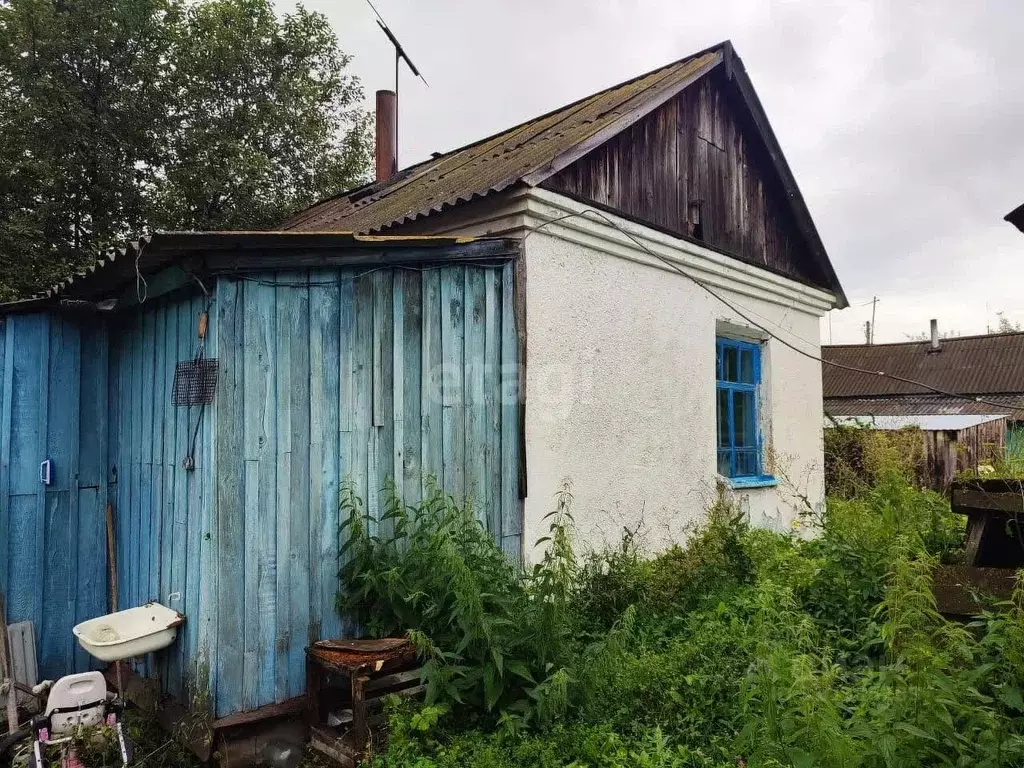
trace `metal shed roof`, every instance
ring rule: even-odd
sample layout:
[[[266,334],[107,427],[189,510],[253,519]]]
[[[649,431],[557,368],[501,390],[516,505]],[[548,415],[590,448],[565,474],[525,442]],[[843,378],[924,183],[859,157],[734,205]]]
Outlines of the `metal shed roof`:
[[[141,277],[147,277],[174,264],[184,265],[191,271],[241,271],[250,266],[271,268],[285,266],[298,269],[314,265],[318,255],[330,251],[352,251],[353,262],[378,264],[411,261],[426,263],[465,260],[481,261],[514,257],[518,252],[518,241],[505,238],[482,238],[463,236],[373,236],[344,231],[327,232],[235,231],[209,232],[169,232],[159,231],[105,254],[87,268],[32,298],[0,304],[0,313],[31,310],[64,298],[74,299],[106,296]]]
[[[961,398],[955,398],[938,395],[904,395],[858,398],[825,398],[824,411],[834,417],[845,416],[858,416],[868,414],[878,416],[916,416],[933,414],[956,415],[1006,415],[1016,420],[1024,416],[1024,395],[989,394],[984,397],[985,402]]]
[[[915,426],[927,431],[957,431],[1006,418],[1000,415],[962,415],[932,414],[931,415],[883,416],[864,415],[839,417],[834,420],[842,425],[863,426],[881,430],[897,430]],[[831,421],[826,420],[826,427],[833,426]]]
[[[938,389],[959,394],[1024,393],[1024,332],[958,337],[941,340],[939,351],[931,351],[930,341],[891,344],[822,346],[823,360],[870,371],[878,371],[922,382]],[[823,368],[823,394],[825,398],[850,397],[875,397],[889,395],[923,394],[929,391],[915,385],[868,373],[861,373],[826,364]]]

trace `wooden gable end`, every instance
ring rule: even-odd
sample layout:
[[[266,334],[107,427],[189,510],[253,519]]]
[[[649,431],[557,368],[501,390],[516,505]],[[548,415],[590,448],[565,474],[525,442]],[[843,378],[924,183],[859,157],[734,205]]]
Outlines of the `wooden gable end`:
[[[821,286],[829,283],[800,233],[781,182],[772,165],[767,150],[733,86],[719,70],[709,74],[631,126],[543,182],[543,187],[623,213],[628,217],[701,242],[740,259],[802,281]],[[694,207],[699,208],[699,228],[693,226]]]

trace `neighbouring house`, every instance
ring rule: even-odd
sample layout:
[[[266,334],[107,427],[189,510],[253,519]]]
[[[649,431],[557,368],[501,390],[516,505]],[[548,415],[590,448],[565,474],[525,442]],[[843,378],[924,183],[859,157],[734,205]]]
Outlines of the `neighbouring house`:
[[[822,346],[822,357],[826,362],[839,364],[823,366],[824,410],[829,417],[858,419],[862,421],[893,418],[919,420],[940,417],[1004,417],[996,421],[960,420],[957,429],[970,428],[984,431],[983,441],[991,448],[980,453],[981,459],[975,460],[973,452],[965,450],[956,469],[968,469],[994,455],[993,449],[1010,457],[1024,457],[1024,332],[991,334],[940,339],[933,326],[932,340],[887,344]],[[909,381],[875,375],[872,371],[883,371]],[[911,382],[922,382],[947,394],[941,394]],[[1004,435],[994,435],[993,429],[1002,430]]]
[[[803,505],[823,503],[822,408],[819,318],[847,301],[740,58],[724,43],[427,162],[394,173],[394,124],[378,123],[378,180],[297,214],[272,233],[156,233],[34,299],[0,306],[0,589],[8,596],[8,620],[33,620],[40,639],[43,674],[54,676],[89,663],[72,644],[71,625],[106,611],[105,511],[109,502],[115,518],[118,601],[122,608],[156,598],[188,616],[181,642],[134,666],[181,700],[193,685],[209,693],[216,718],[281,710],[303,693],[303,647],[352,630],[336,612],[339,483],[350,477],[373,517],[382,509],[381,489],[391,477],[407,500],[419,499],[427,473],[451,494],[471,496],[483,522],[513,558],[529,560],[563,477],[573,480],[581,544],[600,545],[636,528],[651,548],[682,540],[723,486],[756,525],[788,528]]]

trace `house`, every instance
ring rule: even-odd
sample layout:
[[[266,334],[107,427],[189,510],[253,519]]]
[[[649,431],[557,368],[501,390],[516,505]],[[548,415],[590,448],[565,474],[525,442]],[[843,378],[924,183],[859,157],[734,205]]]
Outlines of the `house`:
[[[724,476],[755,523],[786,527],[799,503],[779,477],[785,474],[814,505],[823,500],[818,320],[828,309],[846,306],[846,298],[744,66],[728,41],[481,140],[391,175],[394,131],[378,118],[378,180],[323,202],[281,224],[285,231],[347,230],[384,234],[502,235],[522,240],[525,332],[525,542],[536,540],[561,478],[572,478],[583,539],[596,544],[618,537],[623,527],[646,529],[653,547],[679,539],[715,495],[718,478]]]
[[[89,663],[72,644],[71,625],[106,611],[108,503],[114,519],[118,602],[123,608],[157,598],[188,616],[182,641],[134,667],[181,700],[193,689],[209,693],[217,722],[244,713],[278,712],[303,693],[303,648],[313,640],[352,631],[336,613],[339,482],[351,477],[372,516],[381,514],[381,490],[391,477],[407,501],[418,498],[429,473],[450,493],[471,496],[483,522],[513,558],[529,560],[563,477],[573,480],[581,545],[615,541],[629,527],[654,548],[682,539],[723,485],[756,524],[786,529],[805,503],[823,502],[819,318],[846,299],[740,59],[726,42],[463,148],[394,173],[394,125],[379,124],[378,180],[298,213],[273,232],[156,233],[37,298],[0,307],[0,550],[9,555],[0,572],[10,621],[33,620],[41,639],[43,673],[52,676]]]
[[[825,412],[833,416],[1004,415],[1012,422],[1020,421],[1024,408],[1024,331],[940,339],[935,334],[932,340],[870,345],[861,344],[822,346],[822,357],[827,363],[823,368],[823,391]],[[875,375],[879,370],[902,378],[906,381]]]
[[[945,488],[952,473],[973,468],[1000,455],[1017,459],[1024,455],[1024,332],[964,336],[940,339],[933,326],[932,340],[887,344],[822,346],[822,357],[827,363],[823,368],[824,409],[829,418],[851,418],[864,422],[895,419],[916,423],[942,423],[944,417],[955,417],[956,428],[934,427],[947,435],[936,443],[962,446],[961,456],[955,461],[935,461],[951,466],[935,475],[935,486]],[[872,371],[883,371],[904,380],[875,375]],[[968,443],[988,446],[980,451],[967,448]]]

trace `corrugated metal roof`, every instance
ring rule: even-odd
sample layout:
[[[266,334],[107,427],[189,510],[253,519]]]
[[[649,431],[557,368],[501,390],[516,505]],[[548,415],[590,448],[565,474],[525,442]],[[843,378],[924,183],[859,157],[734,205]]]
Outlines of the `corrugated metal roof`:
[[[1008,415],[1013,419],[1024,418],[1024,395],[993,394],[984,396],[986,400],[997,404],[981,403],[970,400],[940,396],[902,395],[874,398],[827,398],[824,402],[824,411],[834,417],[847,416],[874,415],[878,416],[899,415],[958,414],[985,414]]]
[[[723,60],[721,52],[709,51],[676,62],[483,140],[404,170],[385,183],[372,185],[321,203],[289,219],[280,228],[287,230],[328,230],[339,225],[352,231],[369,232],[423,216],[449,206],[507,188],[527,175],[544,167],[560,154],[569,150],[665,93],[676,89]]]
[[[1001,415],[962,415],[930,414],[932,415],[900,416],[859,415],[839,417],[834,420],[842,425],[865,426],[881,430],[896,430],[913,427],[929,431],[957,431],[993,421],[997,421],[1006,418]],[[826,420],[826,427],[833,426],[831,421]]]
[[[959,394],[1024,393],[1024,333],[1007,333],[942,339],[939,352],[931,352],[929,342],[914,342],[893,344],[822,346],[823,360],[870,371],[878,371],[922,382],[935,388]],[[862,397],[901,394],[921,394],[929,391],[920,387],[869,373],[860,373],[824,364],[823,369],[823,397]]]

